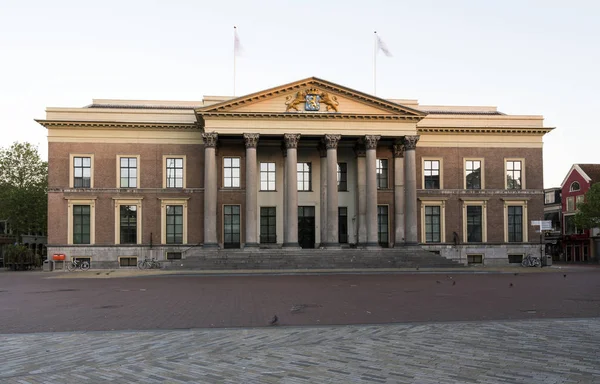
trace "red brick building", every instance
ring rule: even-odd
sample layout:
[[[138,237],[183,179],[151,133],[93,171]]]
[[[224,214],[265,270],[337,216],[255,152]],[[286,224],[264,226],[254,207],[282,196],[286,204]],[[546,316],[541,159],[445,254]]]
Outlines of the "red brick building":
[[[600,164],[574,164],[567,174],[561,185],[562,193],[563,240],[563,254],[562,261],[571,262],[587,262],[595,259],[595,244],[592,240],[592,236],[598,237],[597,229],[589,230],[584,230],[576,227],[573,221],[574,216],[577,212],[577,205],[585,201],[585,195],[593,184],[600,181]]]
[[[209,250],[229,248],[255,249],[266,248],[356,248],[402,247],[416,245],[462,263],[506,264],[519,261],[526,253],[539,253],[539,239],[529,221],[543,217],[542,136],[552,129],[543,126],[543,117],[506,115],[493,107],[424,106],[413,100],[385,100],[314,77],[240,97],[208,97],[196,102],[129,100],[94,100],[93,104],[82,108],[47,108],[45,119],[37,121],[48,129],[49,161],[49,252],[90,259],[94,267],[128,266],[145,257],[184,258]]]

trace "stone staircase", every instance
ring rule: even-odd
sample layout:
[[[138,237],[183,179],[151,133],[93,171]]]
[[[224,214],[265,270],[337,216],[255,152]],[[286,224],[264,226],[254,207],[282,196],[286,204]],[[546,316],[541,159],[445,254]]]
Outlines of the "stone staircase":
[[[259,270],[263,269],[278,270],[301,269],[358,269],[381,268],[443,268],[462,267],[462,265],[444,257],[424,250],[418,246],[406,246],[408,247],[375,250],[355,249],[264,249],[248,250],[240,249],[206,250],[196,248],[189,250],[183,259],[162,262],[163,268],[173,270]]]

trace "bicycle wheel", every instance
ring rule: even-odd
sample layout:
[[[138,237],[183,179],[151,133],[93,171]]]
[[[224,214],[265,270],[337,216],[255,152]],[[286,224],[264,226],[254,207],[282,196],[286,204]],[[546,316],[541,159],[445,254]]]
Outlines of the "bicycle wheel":
[[[76,266],[74,262],[68,262],[67,265],[67,270],[70,272],[74,271],[76,268]]]
[[[86,261],[84,261],[83,263],[82,261],[81,267],[80,265],[81,270],[85,271],[89,269],[90,268],[90,264]]]
[[[159,269],[161,269],[161,265],[159,261],[155,261],[154,264],[154,268]]]
[[[143,269],[143,265],[144,261],[142,260],[143,261],[139,261],[137,264],[137,268],[139,269]]]
[[[540,259],[536,258],[534,260],[533,266],[536,267],[541,267],[541,263]]]
[[[530,259],[527,257],[523,259],[522,264],[521,262],[522,267],[529,267],[530,265]]]
[[[145,261],[142,261],[142,268],[140,269],[148,269],[150,266],[149,262],[147,260],[143,260]]]

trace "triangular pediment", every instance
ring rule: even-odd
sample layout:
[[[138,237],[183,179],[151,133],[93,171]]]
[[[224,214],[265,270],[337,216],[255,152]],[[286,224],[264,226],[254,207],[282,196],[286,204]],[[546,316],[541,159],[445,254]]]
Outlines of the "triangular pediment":
[[[196,109],[197,114],[205,117],[223,115],[249,115],[274,116],[327,118],[331,117],[370,116],[388,119],[398,119],[419,120],[426,116],[424,112],[392,102],[323,80],[313,77],[305,79],[204,107]]]

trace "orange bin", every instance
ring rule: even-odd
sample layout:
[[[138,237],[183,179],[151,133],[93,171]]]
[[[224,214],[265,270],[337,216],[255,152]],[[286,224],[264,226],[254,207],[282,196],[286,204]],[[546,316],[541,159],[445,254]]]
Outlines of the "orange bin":
[[[64,261],[65,259],[65,254],[53,254],[53,260],[56,261]]]

